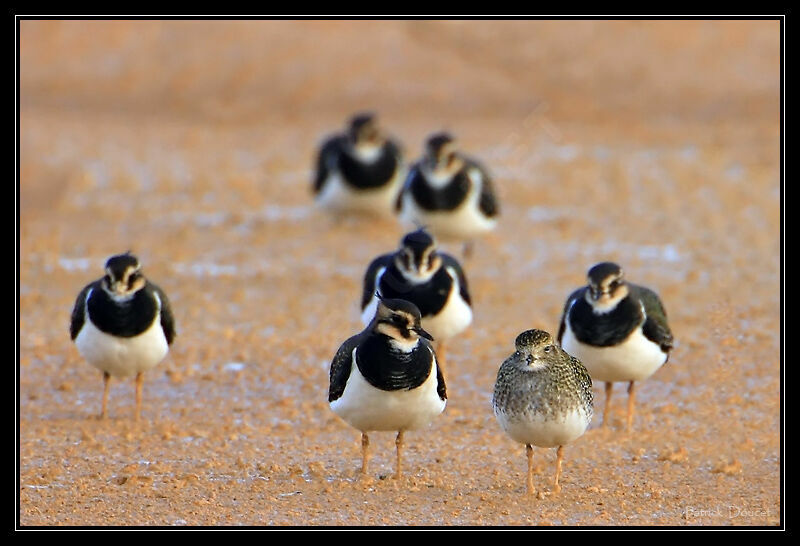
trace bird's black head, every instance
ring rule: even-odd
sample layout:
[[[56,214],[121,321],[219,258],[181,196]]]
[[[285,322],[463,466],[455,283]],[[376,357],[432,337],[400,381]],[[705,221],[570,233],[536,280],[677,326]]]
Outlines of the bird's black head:
[[[427,162],[432,169],[441,169],[448,168],[456,162],[457,158],[457,147],[454,137],[448,133],[444,132],[440,132],[432,135],[427,139],[425,147]]]
[[[103,288],[113,296],[117,298],[123,298],[131,295],[145,286],[145,279],[141,271],[141,267],[138,258],[129,252],[123,254],[112,256],[106,261],[105,268],[106,273],[103,279]]]
[[[435,239],[421,226],[420,228],[405,235],[402,240],[395,259],[397,267],[401,270],[405,277],[412,281],[417,280],[422,281],[430,278],[442,266],[442,261],[437,251],[437,245]]]
[[[348,135],[352,146],[356,148],[369,147],[379,146],[382,142],[381,134],[379,130],[375,114],[368,112],[363,112],[353,116],[349,121]]]
[[[623,269],[617,264],[612,262],[601,262],[589,269],[587,276],[588,281],[589,295],[594,302],[604,305],[614,304],[628,294],[627,286],[625,285]]]
[[[432,341],[433,337],[421,327],[421,313],[416,305],[406,300],[384,298],[377,294],[379,300],[372,326],[374,330],[402,343],[416,342],[420,336]]]

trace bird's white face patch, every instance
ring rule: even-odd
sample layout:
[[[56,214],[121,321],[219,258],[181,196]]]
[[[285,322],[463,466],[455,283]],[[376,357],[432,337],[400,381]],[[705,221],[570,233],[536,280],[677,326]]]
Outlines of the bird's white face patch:
[[[146,281],[140,272],[141,267],[138,263],[135,267],[130,267],[125,270],[121,278],[115,279],[111,270],[106,268],[106,277],[101,284],[104,291],[114,300],[118,302],[123,302],[132,298],[135,293],[145,287]]]
[[[415,335],[411,337],[413,339],[396,338],[390,339],[390,344],[395,348],[403,352],[408,353],[412,352],[417,346],[419,342],[419,338]]]
[[[441,266],[442,262],[441,258],[437,255],[431,259],[430,254],[436,251],[435,246],[424,251],[419,269],[415,265],[413,253],[408,249],[402,249],[395,260],[395,265],[401,272],[406,279],[412,284],[421,284],[429,281]]]
[[[375,331],[379,333],[383,334],[393,339],[403,338],[402,334],[397,327],[383,322],[378,322],[375,327]]]
[[[443,163],[439,162],[423,162],[421,166],[423,173],[431,186],[435,188],[441,188],[450,182],[455,174],[459,172],[463,167],[464,161],[456,155],[452,155],[449,161]]]
[[[612,288],[604,285],[599,297],[595,300],[591,294],[591,290],[586,291],[585,299],[592,307],[594,314],[604,314],[613,311],[621,300],[628,296],[629,290],[625,284],[620,284]]]
[[[409,331],[410,337],[406,338],[397,327],[386,323],[379,322],[376,326],[376,331],[389,337],[390,344],[397,349],[403,352],[411,352],[417,345],[419,341],[419,337],[414,331]]]

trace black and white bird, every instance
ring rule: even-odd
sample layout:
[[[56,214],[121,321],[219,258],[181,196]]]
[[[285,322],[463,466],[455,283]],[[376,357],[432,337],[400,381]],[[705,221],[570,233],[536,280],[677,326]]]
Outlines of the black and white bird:
[[[426,142],[424,156],[412,166],[397,202],[397,207],[400,218],[408,222],[426,226],[432,233],[441,239],[450,239],[464,242],[468,252],[474,238],[495,229],[499,213],[499,205],[490,176],[486,168],[475,160],[459,152],[454,138],[448,133],[438,133],[429,137]]]
[[[554,489],[557,493],[560,489],[559,481],[563,456],[563,446],[572,442],[584,434],[593,416],[593,403],[592,380],[586,369],[577,358],[568,354],[556,344],[550,334],[542,330],[532,329],[520,333],[515,340],[516,351],[503,362],[498,371],[492,402],[494,413],[502,429],[514,440],[526,446],[528,465],[527,483],[529,495],[535,493],[533,482],[533,447],[558,447]]]
[[[423,227],[404,236],[397,251],[379,256],[370,263],[364,277],[361,305],[363,324],[368,324],[374,316],[378,300],[376,292],[387,298],[399,298],[412,302],[420,311],[424,328],[437,340],[436,352],[441,364],[444,360],[444,342],[463,332],[471,323],[473,318],[472,303],[465,274],[459,262],[451,256],[438,250],[436,241]]]
[[[326,138],[318,152],[313,190],[315,201],[321,207],[336,213],[360,212],[386,216],[393,214],[393,208],[407,172],[400,145],[382,132],[373,114],[361,113],[352,117],[345,132]]]
[[[74,306],[71,317],[70,334],[79,352],[87,362],[103,372],[104,388],[100,418],[106,417],[110,377],[121,377],[136,376],[136,420],[140,417],[143,373],[155,366],[164,359],[176,335],[175,324],[169,301],[164,291],[144,277],[139,260],[132,253],[110,256],[105,265],[105,276],[89,284],[80,291]]]
[[[369,438],[367,433],[373,431],[397,431],[396,448],[397,460],[395,477],[400,478],[402,474],[401,458],[405,431],[425,427],[444,410],[446,403],[446,385],[433,348],[429,342],[433,338],[421,326],[419,311],[414,304],[401,299],[380,299],[372,322],[362,332],[346,340],[338,350],[331,364],[328,399],[331,409],[347,423],[362,432],[362,475],[367,472]]]
[[[667,360],[674,343],[663,304],[656,293],[646,287],[625,282],[621,266],[611,262],[601,262],[588,270],[588,284],[574,291],[568,298],[561,318],[558,339],[564,349],[582,361],[594,380],[606,382],[603,427],[608,421],[613,382],[628,382],[628,394],[627,429],[631,428],[634,411],[634,383],[651,377]]]

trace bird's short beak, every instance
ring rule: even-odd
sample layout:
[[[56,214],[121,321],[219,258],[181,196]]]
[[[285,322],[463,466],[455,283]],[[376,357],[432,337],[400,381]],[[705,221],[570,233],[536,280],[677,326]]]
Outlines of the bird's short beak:
[[[126,290],[126,284],[120,281],[115,281],[112,285],[111,287],[114,293],[120,295],[124,294]]]
[[[432,335],[426,331],[421,327],[418,327],[413,330],[421,337],[423,337],[431,341],[435,341]]]

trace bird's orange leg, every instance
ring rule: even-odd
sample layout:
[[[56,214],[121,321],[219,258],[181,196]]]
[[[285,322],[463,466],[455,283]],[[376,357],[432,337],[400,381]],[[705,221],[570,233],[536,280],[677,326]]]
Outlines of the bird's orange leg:
[[[403,431],[398,431],[395,443],[396,443],[396,455],[397,453],[396,468],[395,479],[400,479],[402,476],[402,471],[401,466],[402,458],[401,454],[404,442]]]
[[[107,372],[103,372],[104,388],[102,400],[102,406],[101,410],[100,419],[105,419],[107,415],[107,405],[110,383],[110,374]]]
[[[557,451],[557,455],[556,470],[554,481],[554,491],[557,493],[561,491],[561,487],[559,484],[559,480],[562,470],[563,450],[563,446],[559,446]]]
[[[613,387],[613,382],[605,382],[605,403],[602,423],[601,427],[606,427],[608,422],[610,421],[610,403],[612,395]]]
[[[627,417],[627,430],[629,433],[632,427],[634,414],[635,398],[634,381],[630,381],[628,388],[628,394]]]
[[[140,417],[142,401],[143,374],[144,373],[139,372],[136,376],[136,399],[135,420],[139,421]]]
[[[534,495],[536,492],[533,482],[533,449],[530,444],[526,444],[526,449],[528,465],[527,480],[527,491],[529,495]]]
[[[362,446],[362,458],[361,475],[364,476],[367,474],[367,468],[369,456],[369,440],[368,435],[364,432],[362,432],[361,442]]]

